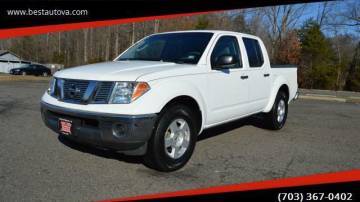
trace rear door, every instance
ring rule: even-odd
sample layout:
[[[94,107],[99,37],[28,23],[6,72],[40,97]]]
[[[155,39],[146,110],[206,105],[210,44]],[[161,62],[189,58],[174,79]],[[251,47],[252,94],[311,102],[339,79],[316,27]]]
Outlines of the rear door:
[[[45,67],[40,65],[39,67],[39,71],[40,75],[43,75],[45,73],[50,74],[49,69]]]
[[[270,64],[268,64],[268,60],[265,60],[264,55],[265,48],[261,42],[255,38],[242,37],[243,43],[246,50],[247,60],[244,64],[248,67],[247,69],[249,89],[248,93],[249,101],[249,109],[251,109],[251,113],[263,110],[268,102],[271,86]]]
[[[210,126],[238,117],[245,113],[246,109],[246,104],[248,100],[248,79],[242,79],[244,72],[242,60],[242,54],[239,45],[238,37],[233,35],[219,35],[208,56],[208,62],[211,69],[207,77],[207,108],[209,109],[207,115],[207,125]],[[213,64],[219,57],[224,55],[231,55],[239,61],[235,64],[224,69],[219,70],[214,68]]]
[[[34,74],[36,75],[40,75],[42,71],[41,66],[37,65],[35,65],[34,68]]]
[[[37,75],[38,70],[37,65],[30,65],[29,72],[30,75]]]

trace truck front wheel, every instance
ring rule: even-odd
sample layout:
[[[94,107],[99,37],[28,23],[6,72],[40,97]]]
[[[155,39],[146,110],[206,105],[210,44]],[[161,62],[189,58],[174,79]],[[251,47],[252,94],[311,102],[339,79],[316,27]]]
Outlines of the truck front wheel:
[[[273,130],[277,130],[281,129],[284,125],[286,121],[287,117],[288,109],[288,99],[286,95],[283,91],[279,91],[277,95],[273,106],[270,112],[266,113],[265,116],[265,123],[268,128]]]
[[[151,138],[148,143],[148,147],[147,152],[144,158],[145,164],[154,169],[165,172],[173,171],[182,168],[189,160],[193,152],[197,138],[194,116],[189,108],[184,105],[179,104],[177,105],[173,105],[164,110],[160,115]]]

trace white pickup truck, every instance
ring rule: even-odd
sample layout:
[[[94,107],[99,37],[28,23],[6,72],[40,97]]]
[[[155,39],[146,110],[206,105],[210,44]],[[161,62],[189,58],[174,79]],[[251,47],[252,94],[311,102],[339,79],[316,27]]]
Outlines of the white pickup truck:
[[[241,118],[260,113],[264,118],[264,123],[271,129],[282,129],[287,118],[288,103],[297,97],[297,68],[293,66],[271,66],[266,49],[260,38],[246,34],[224,31],[204,31],[186,31],[155,34],[144,38],[126,50],[113,61],[72,68],[56,72],[50,83],[50,87],[41,99],[42,118],[46,125],[54,131],[74,141],[116,151],[129,155],[144,155],[144,162],[152,168],[161,171],[172,171],[183,167],[191,157],[199,134],[205,129]]]

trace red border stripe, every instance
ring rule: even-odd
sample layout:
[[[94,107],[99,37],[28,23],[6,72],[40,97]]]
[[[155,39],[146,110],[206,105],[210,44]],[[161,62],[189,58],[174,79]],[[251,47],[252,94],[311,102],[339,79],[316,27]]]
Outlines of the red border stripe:
[[[194,15],[205,14],[213,12],[220,12],[218,11],[205,11],[203,12],[184,13],[178,14],[174,14],[157,16],[141,17],[133,18],[119,19],[111,20],[97,21],[87,22],[73,23],[54,25],[37,26],[20,28],[0,29],[0,39],[10,38],[15,37],[47,33],[52,32],[56,32],[73,30],[87,28],[92,28],[106,26],[129,23],[146,21],[158,19],[168,19],[186,16],[190,16]]]
[[[239,191],[261,190],[262,189],[278,188],[300,186],[322,184],[334,183],[347,182],[360,181],[360,169],[356,169],[354,170],[332,173],[318,174],[300,177],[295,177],[280,179],[271,180],[256,182],[237,184],[221,186],[212,187],[201,189],[186,190],[182,191],[153,194],[144,195],[132,197],[120,198],[116,199],[104,200],[102,202],[128,201],[132,201],[150,199],[156,199],[172,197],[181,196],[189,196],[220,193]]]

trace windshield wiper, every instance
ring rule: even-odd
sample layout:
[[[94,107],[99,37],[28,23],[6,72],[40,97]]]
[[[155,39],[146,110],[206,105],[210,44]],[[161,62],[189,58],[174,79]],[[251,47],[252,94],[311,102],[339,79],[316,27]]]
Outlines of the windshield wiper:
[[[147,58],[121,58],[117,60],[120,61],[125,61],[134,60],[149,61],[163,61],[161,59]]]
[[[173,63],[180,64],[184,64],[185,62],[181,60],[162,60],[160,61]]]
[[[154,61],[167,62],[179,64],[191,64],[193,63],[188,63],[182,60],[168,60],[164,59],[152,58],[121,58],[116,61],[128,61],[133,60],[148,61]]]

